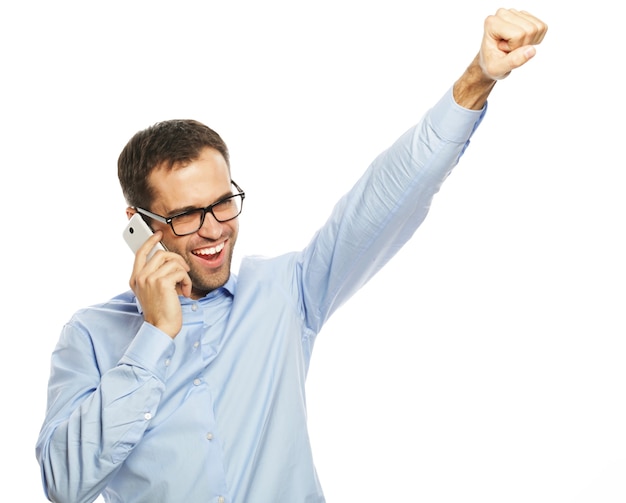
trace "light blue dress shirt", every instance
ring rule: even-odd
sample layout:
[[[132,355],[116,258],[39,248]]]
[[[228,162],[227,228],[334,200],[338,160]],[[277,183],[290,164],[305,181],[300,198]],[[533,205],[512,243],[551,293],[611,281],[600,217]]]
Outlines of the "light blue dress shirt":
[[[305,380],[315,339],[329,316],[376,273],[408,240],[426,216],[432,198],[459,159],[486,111],[469,111],[455,104],[450,91],[389,149],[378,156],[352,190],[339,201],[328,220],[304,250],[273,258],[248,257],[224,286],[198,301],[182,298],[183,328],[175,340],[143,321],[140,307],[131,291],[100,304],[78,311],[64,327],[52,357],[47,412],[36,448],[46,495],[53,501],[67,503],[93,502],[101,493],[107,502],[142,503],[317,503],[325,501],[314,466],[307,430]]]

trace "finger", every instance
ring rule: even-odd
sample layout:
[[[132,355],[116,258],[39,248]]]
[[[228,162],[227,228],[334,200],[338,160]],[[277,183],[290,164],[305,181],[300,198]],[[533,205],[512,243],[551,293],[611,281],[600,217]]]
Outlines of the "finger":
[[[507,64],[510,70],[511,71],[522,66],[536,54],[536,49],[531,45],[518,48],[510,52],[507,56]]]
[[[177,283],[183,281],[187,281],[190,268],[182,256],[174,252],[164,251],[159,251],[148,261],[143,245],[137,252],[137,254],[129,283],[134,292],[138,288],[145,288],[150,285],[155,285],[163,281],[162,285],[167,285],[168,277],[170,277],[168,288],[176,288]],[[149,247],[149,243],[146,243],[146,247]]]
[[[519,25],[523,27],[526,33],[525,38],[526,44],[531,45],[535,45],[542,42],[546,34],[548,28],[546,23],[545,23],[535,16],[526,11],[518,11],[510,8],[509,13],[515,16],[509,21],[518,23]]]
[[[180,255],[174,252],[169,252],[161,251],[157,254],[155,254],[154,258],[149,260],[142,271],[142,275],[158,278],[173,277],[176,281],[171,283],[174,285],[184,279],[190,269],[189,265],[185,261]]]
[[[485,33],[494,40],[497,44],[498,49],[503,51],[508,52],[527,45],[534,45],[540,43],[544,36],[547,29],[547,26],[537,18],[523,11],[516,11],[512,9],[499,9],[495,15],[488,17],[485,21]]]
[[[534,16],[530,13],[522,10],[523,11],[517,11],[520,16],[525,18],[529,22],[536,26],[537,30],[534,36],[534,39],[531,43],[535,45],[540,44],[543,40],[547,32],[548,28],[547,24],[542,21],[538,18]]]
[[[159,242],[162,237],[162,231],[157,231],[140,246],[135,255],[135,259],[133,269],[133,275],[138,274],[145,266],[148,261],[148,255],[155,245]]]
[[[187,273],[183,279],[176,285],[176,289],[178,294],[186,297],[190,297],[192,292],[192,283],[191,279]]]
[[[139,248],[138,253],[142,253],[146,258],[154,247],[159,243],[163,236],[162,231],[155,231],[153,235]]]
[[[179,255],[171,252],[163,252],[149,261],[140,271],[131,277],[131,287],[135,287],[141,291],[158,293],[159,297],[169,291],[179,293],[179,284],[183,286],[181,292],[190,292],[191,281],[188,274],[189,267]]]

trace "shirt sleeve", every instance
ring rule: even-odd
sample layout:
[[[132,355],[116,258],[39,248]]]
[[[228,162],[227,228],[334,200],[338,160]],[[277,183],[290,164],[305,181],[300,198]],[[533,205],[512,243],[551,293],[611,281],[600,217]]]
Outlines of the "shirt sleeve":
[[[415,232],[428,213],[432,199],[457,163],[469,144],[471,137],[486,113],[486,106],[480,111],[467,110],[455,103],[451,88],[433,108],[428,111],[417,124],[402,135],[394,144],[375,159],[357,183],[335,206],[330,217],[301,254],[301,295],[306,324],[316,334],[330,315],[387,263]]]
[[[171,338],[144,322],[117,365],[100,376],[98,363],[89,335],[79,323],[70,323],[64,327],[52,357],[48,396],[48,410],[36,447],[36,453],[41,469],[45,494],[52,501],[77,503],[94,501],[119,467],[142,437],[156,411],[164,388],[165,364],[174,347]]]

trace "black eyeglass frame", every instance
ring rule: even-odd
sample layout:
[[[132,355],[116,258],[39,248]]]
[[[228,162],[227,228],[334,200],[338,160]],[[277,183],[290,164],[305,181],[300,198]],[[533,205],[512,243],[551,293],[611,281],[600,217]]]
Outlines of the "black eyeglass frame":
[[[137,212],[143,215],[165,224],[169,225],[173,233],[177,236],[184,236],[192,234],[198,231],[203,225],[207,213],[211,213],[215,220],[221,223],[227,222],[236,218],[240,215],[243,208],[243,202],[245,198],[245,192],[231,179],[231,184],[235,187],[238,192],[221,199],[204,208],[196,208],[189,210],[167,217],[162,216],[145,209],[138,207],[133,207]],[[187,215],[201,210],[201,217],[199,227],[193,231],[181,234],[177,233],[172,222],[175,218]],[[228,219],[221,219],[216,216],[213,211],[214,207],[223,203],[235,197],[241,197],[241,205],[238,214]]]

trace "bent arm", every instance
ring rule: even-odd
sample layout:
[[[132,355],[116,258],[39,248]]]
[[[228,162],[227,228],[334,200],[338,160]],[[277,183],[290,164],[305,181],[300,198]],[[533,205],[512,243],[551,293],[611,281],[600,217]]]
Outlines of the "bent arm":
[[[144,325],[116,366],[100,375],[98,362],[88,334],[79,327],[70,324],[65,326],[53,355],[48,395],[48,409],[36,447],[36,453],[41,469],[42,480],[46,496],[55,502],[88,503],[94,501],[144,434],[158,406],[164,388],[163,377],[152,362],[164,361],[162,353],[172,350],[166,336],[161,334],[162,342]],[[135,357],[139,354],[150,355],[148,359]],[[147,346],[149,341],[151,349],[138,346]]]

